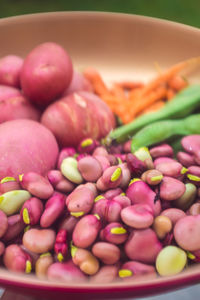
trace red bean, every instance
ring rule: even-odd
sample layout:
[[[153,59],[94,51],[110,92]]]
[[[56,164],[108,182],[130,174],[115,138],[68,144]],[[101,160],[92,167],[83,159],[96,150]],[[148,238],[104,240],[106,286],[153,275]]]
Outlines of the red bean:
[[[173,149],[170,145],[166,144],[161,144],[161,145],[153,147],[150,149],[150,153],[152,158],[163,157],[173,157]]]
[[[25,174],[24,174],[22,178],[21,184],[24,189],[27,190],[34,196],[41,199],[47,199],[53,195],[54,190],[52,186],[48,180],[44,177],[37,173],[33,172],[29,172]]]
[[[81,218],[76,225],[73,232],[72,239],[75,246],[82,248],[86,248],[90,246],[96,239],[98,234],[101,227],[101,223],[99,219],[99,216],[93,215],[86,215]]]
[[[44,211],[41,217],[40,222],[41,227],[46,228],[52,225],[62,213],[65,206],[65,199],[66,197],[62,194],[57,192],[55,193],[54,193],[52,197],[46,202]]]
[[[162,248],[162,244],[161,243],[158,239],[154,231],[150,228],[146,229],[140,230],[133,230],[129,236],[129,237],[125,244],[124,249],[126,254],[129,258],[129,259],[138,261],[144,263],[150,264],[154,263],[158,254]]]
[[[23,230],[25,226],[24,222],[21,219],[21,218],[20,214],[16,214],[8,217],[8,228],[2,239],[6,242],[13,240],[13,239],[18,237]]]
[[[121,211],[121,217],[123,222],[127,225],[134,228],[138,229],[142,229],[150,227],[153,223],[154,218],[152,209],[149,205],[143,204],[134,204],[136,205],[129,206],[125,208]]]
[[[111,222],[113,223],[108,224],[105,228],[101,230],[100,235],[101,240],[102,240],[115,244],[120,244],[124,243],[127,239],[128,238],[128,234],[127,230],[123,224],[116,222]]]
[[[0,238],[4,235],[7,230],[8,226],[8,219],[6,215],[3,211],[0,210]]]
[[[36,225],[39,221],[43,211],[43,204],[41,200],[37,198],[33,197],[29,199],[23,204],[23,205],[20,212],[21,218],[24,223],[28,225]]]
[[[116,263],[119,261],[120,257],[120,249],[115,245],[111,243],[103,242],[98,242],[94,244],[92,248],[92,253],[98,258],[105,264],[111,265]]]

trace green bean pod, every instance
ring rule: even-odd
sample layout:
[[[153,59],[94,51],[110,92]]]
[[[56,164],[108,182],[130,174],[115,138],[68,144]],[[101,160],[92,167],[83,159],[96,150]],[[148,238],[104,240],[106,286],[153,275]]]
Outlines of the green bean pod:
[[[167,120],[155,122],[149,125],[148,125],[135,134],[132,141],[131,145],[131,149],[133,153],[139,149],[139,148],[156,144],[168,139],[174,136],[181,136],[195,134],[200,134],[200,114],[195,114],[183,119],[173,120]]]
[[[140,116],[127,125],[121,126],[112,131],[108,136],[111,141],[115,140],[119,143],[125,141],[146,125],[162,120],[178,118],[183,118],[187,116],[192,112],[198,107],[200,106],[200,85],[191,85],[177,94],[173,99],[173,101],[169,101],[162,109],[157,112],[147,114]]]

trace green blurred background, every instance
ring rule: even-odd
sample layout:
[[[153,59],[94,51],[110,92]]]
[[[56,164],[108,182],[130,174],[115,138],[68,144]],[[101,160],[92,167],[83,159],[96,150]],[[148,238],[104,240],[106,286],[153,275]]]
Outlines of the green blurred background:
[[[156,17],[166,19],[183,23],[197,27],[200,27],[200,0],[69,0],[71,1],[65,0],[0,0],[0,17],[5,17],[24,14],[53,11],[86,11],[84,10],[93,11],[100,11],[121,12]]]

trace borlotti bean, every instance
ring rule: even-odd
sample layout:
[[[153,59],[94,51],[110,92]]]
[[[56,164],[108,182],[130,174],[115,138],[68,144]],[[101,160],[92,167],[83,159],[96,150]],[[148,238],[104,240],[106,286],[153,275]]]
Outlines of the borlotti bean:
[[[0,184],[0,253],[2,264],[11,271],[25,273],[35,272],[38,278],[52,281],[73,282],[84,282],[88,281],[95,284],[110,283],[116,281],[135,281],[144,276],[150,277],[175,275],[183,271],[189,265],[200,261],[200,134],[182,137],[182,149],[178,152],[165,142],[149,148],[143,147],[131,153],[130,141],[116,146],[105,146],[89,137],[80,142],[77,148],[69,147],[61,149],[57,160],[57,167],[42,175],[35,172],[20,174],[15,178],[9,176],[2,178]]]

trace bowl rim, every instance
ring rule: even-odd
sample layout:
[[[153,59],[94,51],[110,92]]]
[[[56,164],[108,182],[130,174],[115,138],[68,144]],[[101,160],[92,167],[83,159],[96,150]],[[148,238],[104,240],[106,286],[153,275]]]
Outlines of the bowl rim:
[[[25,274],[22,281],[20,275],[18,279],[13,279],[12,276],[13,273],[9,272],[8,276],[3,277],[6,273],[0,271],[0,285],[5,287],[26,288],[31,288],[49,291],[80,293],[91,293],[95,292],[100,293],[108,293],[113,292],[117,295],[119,291],[125,290],[128,292],[136,292],[142,289],[149,291],[155,292],[155,288],[162,291],[174,289],[180,287],[197,283],[200,279],[200,268],[199,271],[192,273],[183,273],[177,276],[168,277],[149,281],[140,282],[137,285],[132,282],[115,283],[102,285],[98,284],[86,284],[77,286],[62,284],[58,284],[57,282],[39,281],[30,282],[30,277],[25,278]],[[158,26],[161,25],[170,27],[169,30],[173,30],[175,27],[181,30],[187,29],[189,31],[195,32],[200,36],[200,30],[199,28],[169,20],[148,16],[117,12],[87,11],[57,11],[55,12],[44,12],[12,16],[0,19],[0,27],[7,24],[17,23],[33,21],[39,18],[44,20],[61,18],[82,16],[86,18],[92,18],[96,17],[101,18],[112,18],[116,19],[119,18],[134,20],[138,22],[156,22]]]

